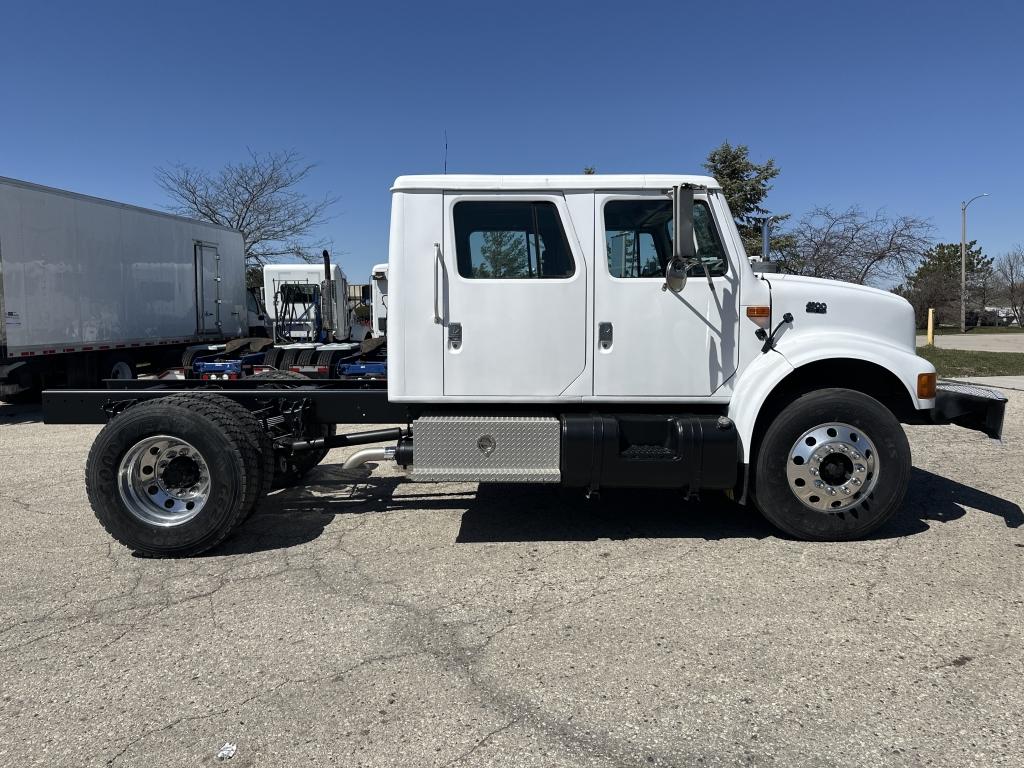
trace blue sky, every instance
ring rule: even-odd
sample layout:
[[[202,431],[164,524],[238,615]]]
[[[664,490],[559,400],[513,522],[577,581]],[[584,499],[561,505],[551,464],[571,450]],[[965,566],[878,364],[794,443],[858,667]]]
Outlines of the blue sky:
[[[320,2],[4,3],[0,65],[0,174],[151,207],[167,203],[153,179],[154,166],[179,162],[213,168],[255,151],[293,148],[319,164],[305,191],[342,197],[322,235],[332,240],[350,277],[359,279],[386,256],[390,182],[399,174],[440,172],[444,131],[449,135],[448,172],[571,173],[593,164],[602,172],[698,172],[707,151],[724,140],[748,144],[756,161],[774,157],[782,170],[767,205],[798,216],[815,205],[879,207],[932,219],[940,240],[959,241],[959,201],[984,191],[993,195],[970,208],[969,234],[994,255],[1024,241],[1024,5],[1008,2],[761,3],[595,2],[319,3]]]

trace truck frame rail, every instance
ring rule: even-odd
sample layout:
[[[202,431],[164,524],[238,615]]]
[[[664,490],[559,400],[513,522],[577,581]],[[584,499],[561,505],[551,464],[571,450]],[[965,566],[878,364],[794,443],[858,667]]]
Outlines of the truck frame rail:
[[[292,405],[308,405],[310,417],[313,421],[326,424],[386,424],[405,423],[408,419],[408,411],[404,405],[389,403],[385,381],[376,380],[345,380],[329,379],[264,383],[258,385],[250,379],[210,381],[193,380],[107,380],[107,389],[55,389],[43,391],[42,398],[44,424],[104,424],[112,416],[135,403],[176,394],[205,391],[223,394],[250,407],[271,401]]]

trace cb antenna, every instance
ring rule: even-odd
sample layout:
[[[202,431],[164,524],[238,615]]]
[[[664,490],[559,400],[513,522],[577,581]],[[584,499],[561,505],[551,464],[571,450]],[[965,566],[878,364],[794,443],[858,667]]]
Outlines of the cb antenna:
[[[448,147],[447,132],[445,128],[444,133],[443,163],[443,173],[446,174],[447,172],[447,165]]]

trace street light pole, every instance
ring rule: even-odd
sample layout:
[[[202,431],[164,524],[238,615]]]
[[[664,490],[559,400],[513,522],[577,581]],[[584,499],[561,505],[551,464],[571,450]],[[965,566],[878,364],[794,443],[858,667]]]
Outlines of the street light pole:
[[[967,299],[966,280],[966,214],[967,208],[971,203],[980,198],[989,196],[987,192],[974,197],[967,201],[961,203],[961,215],[962,220],[960,249],[961,261],[961,333],[966,333],[966,303]]]

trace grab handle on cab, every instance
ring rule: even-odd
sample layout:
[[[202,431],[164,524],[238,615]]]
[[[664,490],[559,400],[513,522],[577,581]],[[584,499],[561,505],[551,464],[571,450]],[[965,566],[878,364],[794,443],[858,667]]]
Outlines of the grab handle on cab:
[[[434,243],[434,262],[433,289],[434,287],[433,305],[434,315],[433,320],[435,324],[441,324],[442,322],[439,306],[438,274],[440,265],[443,257],[441,247],[439,243]]]

